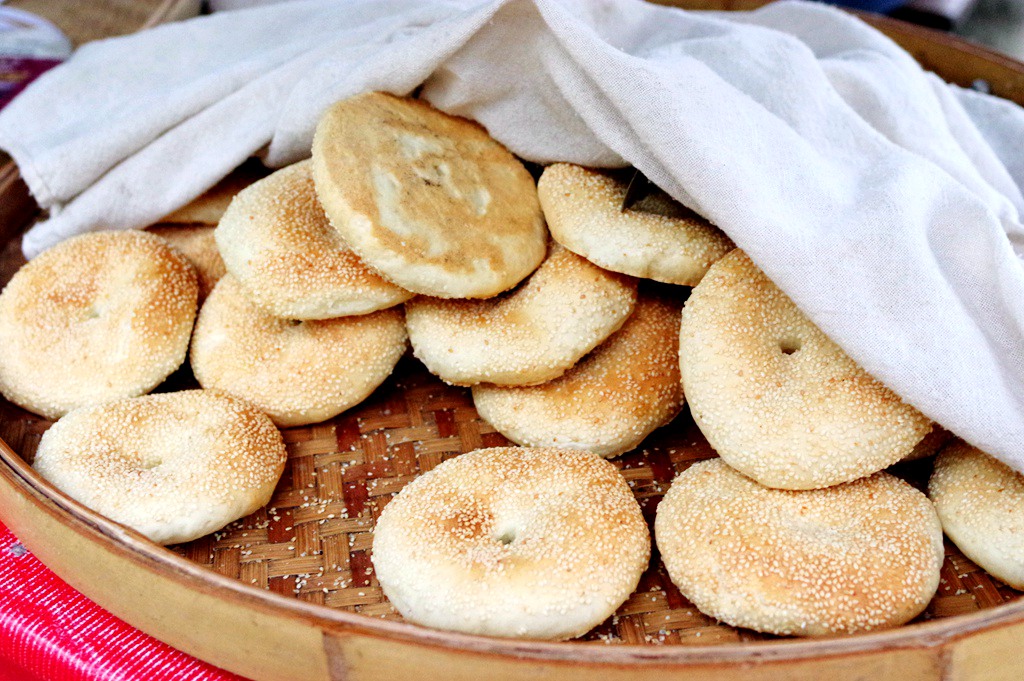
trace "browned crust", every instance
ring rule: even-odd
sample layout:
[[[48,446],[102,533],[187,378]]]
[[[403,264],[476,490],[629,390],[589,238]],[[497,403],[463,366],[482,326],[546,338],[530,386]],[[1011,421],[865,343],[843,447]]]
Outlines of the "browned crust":
[[[202,224],[159,224],[147,228],[147,230],[161,237],[183,254],[197,272],[199,288],[199,303],[202,303],[222,276],[227,272],[216,243],[213,226]]]
[[[315,193],[310,161],[303,161],[277,171],[240,192],[222,218],[216,230],[216,239],[228,269],[238,280],[252,301],[273,315],[293,319],[323,319],[367,313],[402,303],[414,295],[389,281],[364,264],[331,226]]]
[[[906,482],[885,473],[827,489],[796,491],[766,488],[730,468],[722,459],[695,464],[677,477],[658,508],[655,531],[658,547],[673,582],[701,611],[731,624],[771,633],[808,636],[865,631],[896,626],[912,619],[925,608],[937,589],[944,555],[940,522],[927,498]]]
[[[806,317],[743,253],[737,249],[713,265],[686,303],[682,317],[679,356],[683,386],[695,421],[716,451],[733,467],[768,486],[790,489],[827,487],[868,475],[903,459],[932,428],[930,421],[862,369]]]
[[[366,315],[299,322],[271,316],[250,302],[233,276],[228,273],[218,284],[200,311],[191,349],[191,364],[194,372],[202,387],[219,389],[250,401],[265,412],[281,427],[319,422],[336,415],[360,402],[388,377],[405,350],[407,337],[402,309],[390,308]]]
[[[486,300],[448,300],[421,296],[406,304],[407,323],[414,352],[432,372],[451,384],[472,385],[483,382],[505,385],[529,385],[553,379],[562,374],[619,328],[632,313],[636,298],[636,282],[629,277],[605,271],[555,244],[546,260],[521,286],[506,294]]]
[[[574,252],[609,270],[668,283],[690,286],[696,285],[711,265],[734,247],[730,239],[711,223],[675,202],[663,193],[656,193],[633,205],[630,209],[621,210],[628,185],[608,173],[565,163],[556,163],[546,168],[538,183],[538,194],[553,238]]]
[[[680,411],[684,400],[679,378],[677,355],[680,310],[678,303],[641,295],[632,314],[623,327],[561,377],[536,386],[510,387],[482,384],[473,388],[474,403],[481,415],[511,440],[523,445],[583,449],[605,457],[616,456],[635,447],[654,429],[667,423]]]
[[[112,399],[139,395],[153,389],[183,362],[196,312],[198,288],[196,274],[189,262],[161,238],[143,231],[94,232],[66,240],[35,258],[16,273],[0,297],[0,391],[13,402],[49,418],[58,417],[75,408]]]
[[[313,140],[313,171],[318,195],[330,220],[357,254],[386,277],[408,290],[438,297],[490,297],[514,286],[537,267],[545,255],[546,234],[533,180],[520,162],[475,123],[439,112],[424,102],[371,92],[336,103],[322,117]]]

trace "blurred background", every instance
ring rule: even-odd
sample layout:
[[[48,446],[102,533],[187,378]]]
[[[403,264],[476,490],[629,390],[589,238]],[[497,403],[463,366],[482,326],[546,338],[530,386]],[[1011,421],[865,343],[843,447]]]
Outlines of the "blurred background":
[[[1020,59],[1024,61],[1024,0],[978,0],[970,9],[959,23],[955,25],[954,32],[964,37]]]
[[[67,58],[75,46],[99,38],[129,33],[160,22],[186,18],[204,12],[236,9],[290,0],[0,0],[0,109],[37,76]],[[885,14],[908,22],[951,33],[1024,61],[1024,0],[828,0],[834,4]],[[759,0],[685,0],[688,6],[741,9],[760,4]],[[681,4],[679,0],[652,0],[664,4]],[[975,86],[986,89],[987,83],[976,81]]]
[[[884,13],[914,23],[951,32],[1020,59],[1024,59],[1024,0],[833,0],[835,4]],[[281,0],[150,0],[6,0],[0,0],[2,7],[25,10],[54,22],[76,45],[100,36],[137,30],[155,11],[172,4],[181,12],[220,9],[248,6]],[[660,0],[666,4],[672,4],[671,0]]]

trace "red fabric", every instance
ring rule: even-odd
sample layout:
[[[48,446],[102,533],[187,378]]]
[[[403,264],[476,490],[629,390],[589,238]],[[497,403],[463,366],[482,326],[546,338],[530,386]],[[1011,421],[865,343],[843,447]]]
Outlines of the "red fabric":
[[[33,80],[46,71],[61,63],[61,60],[35,58],[31,57],[10,57],[0,56],[0,109],[7,105],[13,98],[27,87]],[[1,676],[0,681],[5,681]]]
[[[0,659],[0,681],[43,681],[38,677],[26,671],[22,668],[7,660]]]
[[[118,619],[73,589],[44,566],[18,542],[6,527],[0,524],[0,681],[35,681],[33,675],[41,681],[88,681],[111,680],[240,681],[239,677],[209,665],[156,640]]]

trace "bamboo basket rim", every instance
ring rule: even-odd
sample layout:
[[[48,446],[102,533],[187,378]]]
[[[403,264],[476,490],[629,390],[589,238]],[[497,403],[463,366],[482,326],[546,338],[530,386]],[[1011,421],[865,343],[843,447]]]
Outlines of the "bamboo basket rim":
[[[407,622],[391,621],[313,604],[277,594],[210,571],[153,543],[141,535],[94,512],[49,485],[0,438],[0,460],[24,493],[53,504],[68,517],[63,519],[107,540],[135,562],[146,564],[181,582],[202,583],[211,588],[232,593],[253,607],[272,610],[276,614],[308,622],[313,620],[327,628],[361,632],[436,648],[517,656],[549,661],[586,661],[595,663],[664,664],[703,664],[793,660],[875,652],[881,649],[917,648],[935,646],[1006,623],[1024,621],[1024,599],[973,612],[849,637],[809,638],[789,638],[731,643],[673,645],[597,644],[591,642],[506,639],[432,629]]]
[[[794,638],[728,643],[673,645],[600,644],[571,641],[559,642],[507,639],[431,629],[406,622],[396,622],[308,603],[261,589],[208,570],[91,511],[46,483],[7,443],[0,439],[0,484],[12,483],[23,498],[30,498],[63,523],[102,540],[106,546],[144,568],[157,572],[187,586],[232,594],[249,607],[315,625],[325,630],[353,632],[435,648],[547,661],[646,666],[671,666],[803,660],[875,653],[879,651],[941,646],[947,643],[1008,624],[1024,622],[1024,598],[987,609],[848,637]],[[1013,79],[1017,103],[1024,104],[1024,64],[990,49],[947,34],[876,15],[853,12],[894,39],[900,36],[971,56],[991,64]],[[766,4],[767,0],[666,0],[670,4],[697,9],[751,10]],[[5,185],[18,179],[16,169],[11,177],[10,168],[0,168]],[[1008,96],[1005,83],[992,83],[993,94]]]

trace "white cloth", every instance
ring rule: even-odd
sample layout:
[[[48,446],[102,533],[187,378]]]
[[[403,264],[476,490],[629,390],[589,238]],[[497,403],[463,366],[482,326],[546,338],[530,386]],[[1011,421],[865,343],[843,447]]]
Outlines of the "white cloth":
[[[332,101],[375,88],[403,94],[424,82],[423,96],[444,110],[476,119],[519,156],[539,162],[565,160],[592,165],[633,164],[669,193],[720,225],[822,329],[868,370],[931,418],[1014,467],[1024,471],[1024,231],[1019,217],[1024,211],[1024,113],[1018,106],[948,86],[926,74],[897,46],[855,18],[828,7],[788,1],[742,15],[689,13],[630,0],[346,1],[307,0],[219,14],[82,47],[67,64],[45,75],[0,115],[0,146],[12,152],[36,197],[52,217],[29,232],[24,245],[29,256],[71,234],[99,228],[133,228],[152,222],[196,196],[248,156],[261,151],[269,165],[279,166],[307,156],[317,116]]]

